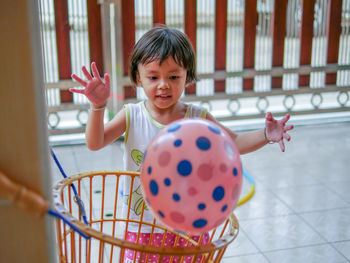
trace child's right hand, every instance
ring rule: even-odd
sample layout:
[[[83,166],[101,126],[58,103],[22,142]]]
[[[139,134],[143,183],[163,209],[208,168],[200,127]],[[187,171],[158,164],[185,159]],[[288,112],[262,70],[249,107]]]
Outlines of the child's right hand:
[[[76,75],[72,73],[72,78],[81,84],[85,89],[70,88],[69,91],[75,93],[84,94],[88,99],[91,103],[93,108],[100,108],[106,106],[108,99],[110,95],[110,78],[108,74],[104,74],[104,80],[101,78],[95,62],[91,63],[92,76],[88,71],[85,66],[82,67],[83,75],[87,78],[87,82],[83,80]]]

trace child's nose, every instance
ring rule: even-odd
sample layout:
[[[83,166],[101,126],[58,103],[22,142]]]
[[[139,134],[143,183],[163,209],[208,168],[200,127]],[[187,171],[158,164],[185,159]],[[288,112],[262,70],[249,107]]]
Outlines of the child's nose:
[[[158,87],[161,89],[168,89],[169,87],[169,85],[167,81],[162,79],[161,80]]]

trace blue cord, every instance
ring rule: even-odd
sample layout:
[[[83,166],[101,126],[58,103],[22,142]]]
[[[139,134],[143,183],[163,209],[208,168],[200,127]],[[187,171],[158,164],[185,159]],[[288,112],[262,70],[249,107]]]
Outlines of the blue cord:
[[[83,220],[86,225],[88,225],[88,223],[85,210],[84,205],[81,199],[78,194],[76,189],[73,183],[69,185],[72,187],[75,197],[74,199],[78,206],[79,206],[79,210],[81,213]],[[50,148],[51,154],[62,175],[65,178],[67,178],[67,176],[57,158],[55,154],[52,149],[53,148]]]
[[[48,215],[49,214],[56,217],[60,219],[68,225],[76,232],[86,239],[90,239],[90,236],[87,235],[81,231],[72,224],[70,220],[69,220],[61,214],[55,211],[56,210],[49,209],[48,211]]]
[[[255,180],[253,178],[246,170],[242,169],[243,174],[246,179],[248,180],[250,184],[255,185]]]

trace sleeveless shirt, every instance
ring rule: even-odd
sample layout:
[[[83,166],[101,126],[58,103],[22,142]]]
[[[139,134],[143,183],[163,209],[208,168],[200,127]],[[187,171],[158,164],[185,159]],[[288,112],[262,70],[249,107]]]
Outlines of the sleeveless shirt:
[[[124,105],[126,112],[126,126],[125,139],[124,162],[124,169],[127,171],[135,171],[139,172],[140,170],[144,154],[148,145],[165,125],[161,124],[152,118],[152,117],[145,107],[145,101],[142,101],[136,104],[128,104]],[[131,206],[129,217],[130,220],[135,220],[139,221],[144,200],[143,198],[140,180],[137,176],[133,183]],[[122,210],[122,217],[127,218],[128,207],[131,183],[131,178],[128,176],[123,176],[121,184],[121,191],[123,203]],[[207,113],[206,109],[195,105],[189,104],[184,118],[205,118]],[[146,205],[143,216],[143,221],[153,223],[154,218],[148,207]],[[139,227],[139,223],[128,223],[128,231],[137,232]],[[151,227],[143,225],[140,232],[147,233],[151,232]],[[156,230],[154,232],[162,232]]]

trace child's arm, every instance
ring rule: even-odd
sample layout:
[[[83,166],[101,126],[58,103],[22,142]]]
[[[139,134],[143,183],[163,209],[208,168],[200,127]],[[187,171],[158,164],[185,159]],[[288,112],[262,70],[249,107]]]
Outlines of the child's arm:
[[[280,120],[275,120],[271,113],[267,113],[265,123],[265,128],[258,130],[245,133],[238,135],[226,127],[221,124],[211,115],[207,113],[207,119],[213,121],[227,131],[234,140],[241,154],[248,153],[257,150],[265,145],[270,142],[278,142],[283,153],[285,148],[283,139],[290,141],[290,136],[286,133],[294,127],[291,125],[286,125],[286,123],[290,118],[289,114]]]
[[[82,69],[83,73],[87,80],[86,82],[73,73],[71,77],[85,87],[85,89],[81,89],[71,88],[70,91],[73,92],[83,94],[87,97],[91,104],[91,108],[86,128],[86,140],[88,148],[92,150],[98,150],[102,148],[117,139],[125,132],[126,126],[126,119],[125,110],[121,110],[109,123],[104,126],[104,110],[107,104],[107,101],[110,94],[110,79],[108,74],[104,74],[104,81],[100,76],[96,65],[94,62],[91,64],[92,76],[84,66]]]

